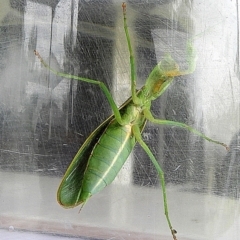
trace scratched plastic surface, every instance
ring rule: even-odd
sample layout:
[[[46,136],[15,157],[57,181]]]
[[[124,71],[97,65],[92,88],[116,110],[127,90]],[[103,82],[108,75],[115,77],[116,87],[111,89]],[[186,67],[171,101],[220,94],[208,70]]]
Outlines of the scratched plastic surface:
[[[0,4],[0,226],[0,239],[13,239],[13,235],[6,234],[6,230],[21,238],[23,232],[30,233],[34,232],[38,239],[51,239],[53,235],[68,239],[72,237],[99,239],[172,239],[164,216],[162,194],[157,175],[149,159],[141,148],[137,145],[135,150],[114,182],[102,192],[92,197],[79,214],[79,208],[67,210],[60,207],[56,201],[56,193],[60,180],[72,158],[89,134],[107,117],[111,114],[111,110],[104,96],[98,87],[54,76],[39,63],[32,50],[37,49],[41,55],[54,69],[68,73],[99,80],[105,82],[119,105],[130,96],[130,79],[129,56],[123,28],[121,1],[33,0],[3,0]],[[203,132],[210,137],[226,143],[231,147],[229,152],[220,146],[205,141],[183,130],[148,124],[143,134],[144,141],[148,144],[164,170],[166,179],[170,218],[180,240],[211,239],[238,239],[240,222],[239,192],[240,188],[240,136],[239,127],[240,116],[239,57],[238,6],[237,1],[214,0],[206,1],[190,1],[186,0],[166,1],[132,1],[127,2],[127,15],[130,34],[136,59],[138,88],[142,86],[151,70],[161,59],[165,53],[170,53],[182,68],[186,67],[186,44],[188,39],[192,39],[198,57],[196,70],[193,74],[175,79],[173,85],[153,105],[152,112],[160,118],[184,122]]]

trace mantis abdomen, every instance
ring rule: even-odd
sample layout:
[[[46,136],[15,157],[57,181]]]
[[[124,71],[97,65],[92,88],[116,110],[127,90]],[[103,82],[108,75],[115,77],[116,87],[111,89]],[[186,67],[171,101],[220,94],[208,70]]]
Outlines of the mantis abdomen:
[[[132,125],[130,121],[129,124],[120,125],[112,115],[96,129],[87,139],[74,158],[67,171],[60,185],[58,193],[58,202],[65,207],[73,207],[85,202],[93,195],[101,191],[102,190],[113,181],[132,151],[136,143],[136,139],[132,131]],[[147,120],[141,114],[138,118],[139,129],[142,131]],[[122,113],[127,112],[129,108],[132,108],[132,104],[130,104],[128,99],[120,108]]]
[[[83,182],[80,197],[80,201],[84,202],[92,195],[97,193],[103,189],[113,181],[125,162],[134,147],[136,142],[135,138],[132,134],[131,125],[120,126],[114,119],[106,129],[104,133],[96,144],[90,156],[89,155],[88,165],[84,174]]]

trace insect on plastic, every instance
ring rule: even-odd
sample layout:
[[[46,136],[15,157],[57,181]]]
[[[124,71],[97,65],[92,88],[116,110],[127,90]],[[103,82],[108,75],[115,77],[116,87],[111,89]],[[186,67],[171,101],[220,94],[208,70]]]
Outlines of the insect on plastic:
[[[84,205],[91,196],[101,191],[113,181],[135,146],[137,141],[150,158],[157,171],[161,185],[164,203],[164,209],[167,222],[174,240],[176,240],[176,231],[172,226],[169,215],[165,184],[164,177],[164,173],[157,160],[149,148],[143,140],[141,134],[147,121],[161,125],[166,125],[183,128],[201,137],[210,142],[222,145],[227,148],[225,144],[207,137],[203,134],[189,126],[183,123],[155,118],[150,111],[151,102],[161,96],[173,81],[174,77],[190,74],[195,70],[196,54],[190,42],[187,47],[188,56],[187,58],[188,68],[185,70],[180,70],[178,65],[170,55],[166,55],[153,69],[147,79],[145,84],[140,90],[136,90],[136,75],[135,62],[128,29],[126,15],[126,4],[122,3],[124,27],[130,58],[131,80],[131,97],[118,108],[114,100],[105,84],[99,81],[58,72],[48,66],[43,60],[37,51],[35,52],[42,64],[56,75],[89,83],[98,85],[105,95],[113,111],[113,115],[108,118],[96,128],[86,140],[77,153],[67,170],[62,180],[57,193],[57,199],[60,205],[67,208],[77,207],[80,204]]]

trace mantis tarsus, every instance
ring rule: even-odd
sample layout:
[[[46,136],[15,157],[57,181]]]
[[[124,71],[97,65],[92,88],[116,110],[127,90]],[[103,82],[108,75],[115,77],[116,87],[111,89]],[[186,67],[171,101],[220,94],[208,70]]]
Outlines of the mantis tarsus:
[[[178,64],[174,61],[170,55],[166,55],[161,62],[156,65],[148,77],[145,84],[140,90],[136,90],[136,77],[135,62],[129,34],[128,29],[126,15],[126,4],[122,3],[124,27],[130,57],[131,79],[131,97],[118,108],[107,87],[100,81],[89,79],[58,72],[48,66],[43,60],[37,51],[34,51],[44,66],[57,75],[68,78],[86,82],[98,85],[104,93],[112,109],[114,114],[102,123],[87,139],[81,147],[72,161],[65,174],[59,187],[57,194],[57,199],[60,205],[67,208],[75,207],[80,204],[84,205],[91,196],[99,192],[112,182],[122,167],[137,142],[138,142],[148,155],[156,169],[161,183],[164,202],[164,210],[169,227],[174,240],[176,240],[176,230],[173,229],[169,216],[165,184],[164,177],[164,173],[153,154],[142,138],[141,133],[145,126],[147,120],[156,124],[173,126],[183,128],[209,141],[223,146],[227,148],[225,144],[207,137],[203,134],[189,126],[183,123],[158,119],[154,118],[150,110],[151,102],[163,94],[164,91],[169,87],[175,76],[180,76],[192,73],[195,69],[196,54],[191,44],[188,44],[188,70],[180,71]]]

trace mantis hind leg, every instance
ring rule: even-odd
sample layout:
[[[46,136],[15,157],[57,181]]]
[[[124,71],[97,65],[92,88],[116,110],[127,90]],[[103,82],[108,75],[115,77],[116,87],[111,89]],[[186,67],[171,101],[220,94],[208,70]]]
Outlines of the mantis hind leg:
[[[174,240],[178,240],[177,239],[175,234],[177,233],[175,229],[173,229],[169,216],[168,209],[167,197],[166,192],[165,182],[164,177],[164,173],[162,169],[151,151],[144,141],[143,141],[139,127],[136,125],[134,125],[133,128],[133,133],[136,138],[137,141],[147,154],[151,160],[156,169],[157,173],[158,173],[162,189],[163,198],[164,202],[164,210],[167,221],[172,234]]]
[[[75,76],[70,74],[66,74],[61,72],[59,72],[50,67],[43,59],[38,52],[39,51],[34,50],[35,55],[37,56],[43,65],[45,67],[51,71],[54,74],[58,76],[70,79],[74,79],[80,81],[86,82],[91,84],[98,85],[103,92],[107,99],[119,124],[123,125],[124,123],[122,117],[116,104],[110,92],[107,87],[103,82],[91,79]]]

